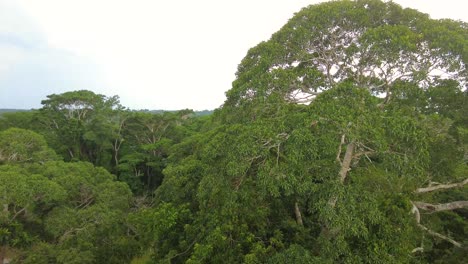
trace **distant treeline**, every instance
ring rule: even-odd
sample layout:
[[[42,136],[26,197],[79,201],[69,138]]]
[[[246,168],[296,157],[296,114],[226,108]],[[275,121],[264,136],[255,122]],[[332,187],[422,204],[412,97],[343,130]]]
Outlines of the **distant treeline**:
[[[20,112],[29,111],[31,110],[19,109],[0,109],[0,115],[4,113]]]
[[[161,110],[163,109],[157,110],[152,110],[144,109],[142,110],[134,110],[137,112],[148,112],[154,114],[161,114],[165,112],[171,112],[173,113],[178,111],[180,110]],[[24,109],[11,109],[5,108],[7,109],[1,109],[0,107],[0,115],[4,113],[22,112],[31,111],[31,108],[30,110]],[[194,111],[194,115],[197,116],[204,116],[211,115],[213,112],[213,110],[204,110],[200,111]]]
[[[145,109],[143,110],[136,110],[139,112],[147,112],[155,114],[161,114],[165,112],[170,112],[174,113],[179,111],[181,110],[161,110],[163,109],[157,110],[149,110]],[[210,115],[215,111],[211,110],[204,110],[200,111],[194,111],[194,115],[197,116],[205,116]]]

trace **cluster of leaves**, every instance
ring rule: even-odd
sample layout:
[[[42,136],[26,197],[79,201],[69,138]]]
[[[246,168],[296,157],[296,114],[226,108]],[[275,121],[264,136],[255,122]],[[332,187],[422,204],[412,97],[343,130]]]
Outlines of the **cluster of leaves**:
[[[2,252],[8,248],[27,249],[18,253],[15,258],[22,263],[103,263],[109,261],[113,263],[125,263],[130,260],[132,249],[136,244],[131,237],[125,236],[126,228],[124,221],[130,207],[132,194],[127,184],[116,181],[114,176],[102,168],[94,167],[91,163],[83,162],[68,163],[57,160],[57,155],[47,148],[43,137],[34,132],[16,128],[11,128],[0,133],[0,150],[18,153],[15,159],[6,159],[0,167],[0,184],[1,202],[3,209],[0,215],[0,239]],[[16,148],[11,149],[11,143],[15,144]],[[23,153],[25,146],[28,152]],[[19,136],[13,138],[12,133]],[[15,138],[14,142],[7,141]]]

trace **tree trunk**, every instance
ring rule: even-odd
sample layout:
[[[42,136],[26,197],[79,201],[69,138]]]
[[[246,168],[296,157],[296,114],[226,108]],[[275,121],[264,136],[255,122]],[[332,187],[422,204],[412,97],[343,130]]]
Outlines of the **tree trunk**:
[[[73,151],[70,149],[68,149],[69,155],[70,155],[70,159],[73,159],[74,157]]]
[[[343,161],[341,163],[341,168],[339,174],[341,184],[344,184],[346,178],[348,173],[350,170],[352,159],[353,159],[355,144],[356,143],[352,142],[347,145],[347,147]],[[337,201],[337,197],[335,196],[330,199],[328,203],[330,206],[335,207]]]
[[[356,143],[352,142],[348,144],[346,151],[339,174],[341,183],[344,184],[344,182],[350,169],[351,164],[354,152],[355,144]]]
[[[303,226],[303,222],[299,206],[298,207],[298,202],[295,202],[294,210],[296,218],[296,221],[298,225]]]
[[[342,162],[339,158],[341,150],[341,146],[340,144],[340,149],[338,153],[337,159],[339,160],[341,164],[341,168],[339,173],[340,181],[341,184],[344,185],[347,175],[351,168],[351,163],[353,159],[355,145],[354,140],[347,145],[345,155]],[[321,235],[325,236],[329,238],[334,237],[339,231],[339,229],[333,228],[335,229],[331,229],[326,225],[322,228]],[[328,202],[328,203],[333,209],[336,205],[336,201],[337,203],[338,198],[337,196],[333,196]],[[342,137],[342,142],[344,141],[343,138],[345,137]]]
[[[114,164],[116,168],[117,168],[119,164],[117,163],[119,163],[118,158],[119,160],[118,155],[118,150],[116,146],[114,144],[113,148],[114,152]]]

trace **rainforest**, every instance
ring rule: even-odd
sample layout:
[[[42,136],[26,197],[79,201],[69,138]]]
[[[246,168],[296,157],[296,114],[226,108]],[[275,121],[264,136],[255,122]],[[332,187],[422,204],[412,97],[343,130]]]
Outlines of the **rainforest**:
[[[223,105],[212,112],[197,113],[191,110],[153,112],[131,110],[120,104],[119,97],[102,95],[87,89],[49,95],[43,99],[41,108],[28,111],[4,111],[0,116],[0,263],[190,263],[464,263],[468,254],[468,90],[468,23],[446,19],[436,20],[414,9],[405,9],[390,1],[359,0],[327,2],[303,8],[269,39],[251,48],[239,65],[235,79]]]

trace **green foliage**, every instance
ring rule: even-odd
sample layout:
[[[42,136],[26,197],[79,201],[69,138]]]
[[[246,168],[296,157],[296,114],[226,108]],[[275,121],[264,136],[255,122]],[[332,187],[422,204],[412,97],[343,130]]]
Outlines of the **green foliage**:
[[[103,95],[95,94],[91,91],[81,90],[56,95],[56,94],[49,95],[47,100],[42,101],[43,106],[37,114],[37,129],[45,134],[48,142],[53,148],[67,160],[80,160],[92,162],[94,164],[111,168],[114,147],[113,143],[118,142],[123,118],[120,113],[124,110],[120,104],[117,96],[107,97]]]
[[[204,230],[193,235],[194,245],[188,263],[215,263],[219,261],[261,263],[290,243],[301,243],[303,247],[314,248],[329,260],[345,259],[371,263],[390,255],[395,255],[386,262],[408,261],[408,251],[415,247],[413,218],[409,213],[409,199],[395,195],[399,193],[409,194],[413,190],[427,167],[427,153],[426,134],[416,120],[407,117],[396,111],[382,112],[378,106],[379,101],[366,90],[345,85],[321,94],[309,107],[289,106],[282,109],[279,115],[264,118],[248,124],[225,125],[203,134],[189,139],[177,146],[170,164],[165,171],[166,178],[156,193],[159,200],[179,204],[189,203],[196,218],[186,223],[184,242],[191,229]],[[357,155],[372,150],[367,160],[361,159],[350,173],[350,179],[344,187],[336,180],[340,166],[335,160],[343,133],[347,142],[355,142]],[[300,201],[307,226],[302,228],[295,224],[293,216],[294,201]],[[340,230],[340,235],[330,240],[320,231],[323,225]],[[383,205],[385,201],[394,201],[399,199],[404,201],[392,209]],[[335,194],[339,201],[334,209],[326,205]],[[392,236],[391,232],[398,228],[402,229],[398,235]],[[383,180],[376,183],[376,170]],[[382,193],[375,193],[375,189],[379,189]],[[278,235],[278,231],[289,235]],[[375,244],[374,249],[366,246]]]
[[[178,234],[183,233],[186,227],[184,227],[181,223],[187,222],[190,217],[190,212],[184,206],[176,207],[171,204],[164,203],[155,208],[146,208],[134,213],[129,216],[129,222],[135,229],[140,242],[152,251],[153,259],[157,259],[165,263],[177,258],[176,251],[174,244]],[[148,252],[143,251],[144,254],[148,255]]]
[[[279,262],[296,257],[305,263],[343,262],[350,263],[407,263],[419,259],[410,252],[419,246],[422,232],[411,213],[413,192],[438,171],[454,171],[463,158],[463,148],[456,147],[458,138],[463,139],[463,117],[457,108],[463,109],[464,93],[460,84],[466,80],[464,53],[457,45],[465,45],[466,28],[463,23],[430,20],[428,16],[411,9],[404,9],[391,2],[369,1],[336,1],[308,7],[298,13],[268,41],[252,48],[239,66],[236,79],[223,107],[215,112],[213,129],[187,139],[173,148],[162,184],[156,192],[156,201],[189,206],[194,218],[186,220],[184,234],[174,241],[174,248],[181,250],[178,262],[199,263],[263,263],[268,259]],[[442,47],[442,37],[430,32],[428,25],[436,26],[458,44]],[[460,179],[450,172],[442,182]],[[447,160],[443,168],[438,168],[435,160]],[[302,215],[300,224],[295,213],[298,209]],[[456,117],[459,121],[453,127],[450,119]],[[183,247],[188,241],[195,241],[193,246]],[[436,75],[442,68],[448,75]],[[438,63],[430,70],[433,60]]]
[[[129,111],[120,105],[117,97],[108,97],[84,90],[48,96],[39,111],[2,114],[0,121],[0,244],[0,252],[14,251],[16,262],[23,263],[457,263],[466,255],[466,231],[468,226],[466,208],[438,211],[434,209],[454,201],[468,201],[466,185],[468,146],[466,69],[467,24],[459,21],[434,20],[415,10],[403,9],[395,3],[376,0],[330,1],[304,8],[270,39],[252,48],[241,62],[225,104],[212,115],[199,117],[191,110],[168,112]],[[428,186],[436,190],[419,191]],[[61,162],[55,152],[65,160]]]
[[[180,141],[185,137],[193,133],[189,127],[192,123],[190,116],[194,113],[190,110],[183,110],[181,111],[172,113],[154,114],[139,112],[135,112],[129,113],[122,128],[121,135],[123,139],[121,154],[116,167],[117,172],[119,179],[127,182],[135,193],[141,193],[144,191],[152,191],[161,185],[163,178],[163,170],[166,166],[166,159],[169,154],[171,146]]]
[[[80,163],[48,162],[42,164],[35,163],[21,167],[17,165],[6,165],[0,166],[0,193],[4,194],[0,204],[8,204],[9,211],[3,211],[1,224],[9,229],[14,225],[20,225],[31,239],[26,239],[20,234],[9,238],[8,246],[17,247],[16,242],[24,244],[24,241],[45,241],[49,244],[45,247],[31,248],[32,255],[27,254],[26,262],[54,258],[51,262],[64,263],[80,262],[93,263],[100,263],[113,259],[112,263],[124,263],[132,257],[133,253],[128,252],[137,245],[132,242],[133,238],[125,236],[126,229],[123,223],[131,202],[131,192],[125,184],[115,181],[115,177],[101,168],[96,168],[90,163]],[[43,253],[46,248],[50,249],[53,253]]]
[[[31,129],[31,127],[36,111],[32,110],[30,111],[19,111],[5,112],[0,114],[0,130],[5,130],[8,128],[14,127],[26,129]]]
[[[56,160],[57,157],[53,150],[48,147],[44,137],[32,131],[18,128],[10,128],[0,132],[0,164],[5,163],[13,163],[36,162],[44,162],[50,160]]]
[[[321,263],[332,263],[327,260],[312,256],[309,251],[298,245],[293,244],[287,249],[272,256],[266,263],[272,264],[291,263],[302,263],[306,264]],[[254,263],[256,262],[251,262]]]
[[[362,0],[358,1],[334,1],[310,6],[301,10],[282,28],[268,40],[251,49],[238,67],[237,78],[233,83],[233,88],[226,93],[227,97],[223,115],[226,120],[239,121],[252,120],[282,103],[289,102],[310,102],[320,92],[330,89],[343,82],[350,81],[355,84],[385,98],[385,102],[392,100],[402,82],[407,82],[423,88],[435,86],[442,80],[464,83],[467,79],[468,73],[464,66],[468,57],[466,50],[467,40],[466,23],[447,20],[432,20],[426,15],[410,9],[403,9],[395,3],[375,0]],[[244,115],[234,114],[238,108],[243,109]]]

